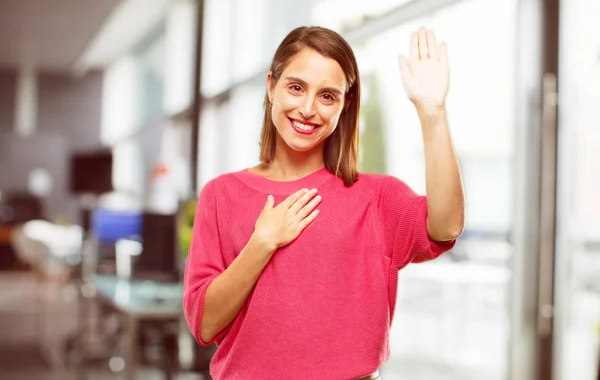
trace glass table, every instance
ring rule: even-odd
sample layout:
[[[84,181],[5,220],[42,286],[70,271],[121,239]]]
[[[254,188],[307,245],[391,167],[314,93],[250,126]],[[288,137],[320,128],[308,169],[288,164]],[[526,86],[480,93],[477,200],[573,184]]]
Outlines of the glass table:
[[[135,378],[137,363],[136,343],[139,330],[140,321],[162,321],[166,322],[179,321],[183,313],[182,305],[183,295],[183,288],[181,282],[158,282],[150,280],[132,279],[124,279],[113,276],[103,276],[97,275],[91,277],[82,290],[84,297],[89,298],[106,306],[122,315],[126,321],[120,340],[125,366],[122,379],[131,380]]]

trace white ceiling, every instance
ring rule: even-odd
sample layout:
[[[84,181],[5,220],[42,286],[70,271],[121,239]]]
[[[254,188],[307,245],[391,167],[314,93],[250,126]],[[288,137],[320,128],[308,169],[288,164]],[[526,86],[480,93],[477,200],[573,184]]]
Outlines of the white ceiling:
[[[70,69],[93,39],[113,10],[121,0],[0,0],[0,66],[7,67],[15,67],[30,66],[44,70],[54,70],[65,71]]]

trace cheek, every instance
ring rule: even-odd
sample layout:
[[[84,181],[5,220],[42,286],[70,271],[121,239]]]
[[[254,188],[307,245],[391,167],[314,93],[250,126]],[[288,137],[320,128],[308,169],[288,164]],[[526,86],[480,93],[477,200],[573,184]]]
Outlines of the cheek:
[[[337,110],[329,110],[329,112],[325,114],[324,113],[324,117],[327,121],[327,123],[334,127],[338,124],[341,113],[339,109],[335,109]]]
[[[280,131],[280,132],[286,129],[288,120],[286,114],[288,113],[288,109],[285,105],[280,103],[275,106],[271,109],[271,118],[274,124],[276,130]]]
[[[279,91],[276,95],[276,107],[278,112],[287,112],[294,109],[299,107],[301,104],[301,97],[295,97],[284,91]]]

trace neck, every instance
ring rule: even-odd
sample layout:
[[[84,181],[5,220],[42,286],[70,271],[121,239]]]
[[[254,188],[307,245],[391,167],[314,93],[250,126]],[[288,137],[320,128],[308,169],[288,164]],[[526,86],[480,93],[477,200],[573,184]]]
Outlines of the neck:
[[[282,141],[277,146],[274,159],[270,164],[268,164],[266,169],[269,173],[269,177],[275,178],[286,181],[298,179],[317,171],[324,167],[323,154],[323,144],[316,148],[306,152],[298,152],[291,149]],[[283,145],[288,149],[278,149]]]

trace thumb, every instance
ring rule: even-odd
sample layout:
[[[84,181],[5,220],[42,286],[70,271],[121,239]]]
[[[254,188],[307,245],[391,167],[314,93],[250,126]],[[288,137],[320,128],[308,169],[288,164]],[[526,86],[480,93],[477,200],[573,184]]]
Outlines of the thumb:
[[[399,65],[402,77],[404,78],[408,78],[412,75],[409,63],[407,59],[403,55],[399,55]]]
[[[272,195],[268,195],[267,200],[264,206],[263,210],[269,210],[273,208],[274,202],[274,198]]]

